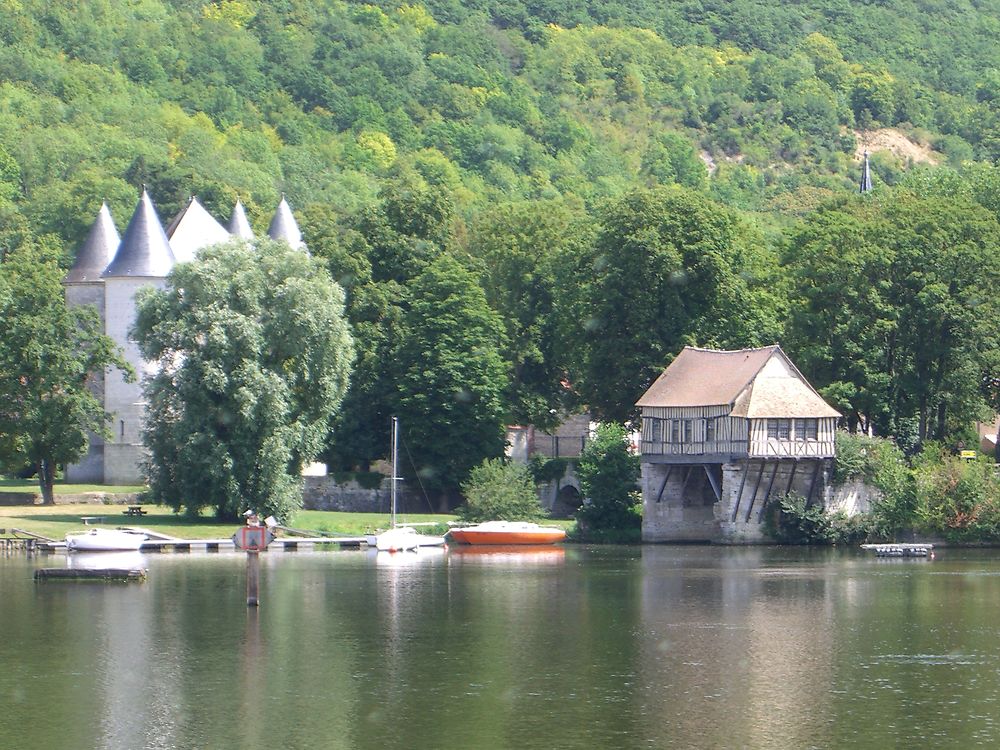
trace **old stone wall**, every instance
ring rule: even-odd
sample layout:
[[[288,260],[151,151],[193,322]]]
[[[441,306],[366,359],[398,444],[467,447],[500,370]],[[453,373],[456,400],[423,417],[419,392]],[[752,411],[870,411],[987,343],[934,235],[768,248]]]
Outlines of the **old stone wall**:
[[[122,505],[137,504],[141,502],[139,493],[118,493],[89,492],[74,494],[58,494],[54,496],[55,505],[80,504],[111,504]],[[26,493],[0,492],[0,506],[35,505],[42,503],[41,493]]]
[[[833,487],[826,508],[832,512],[842,512],[849,516],[870,512],[873,499],[875,502],[883,496],[880,491],[859,479],[854,479],[842,485]]]
[[[654,463],[643,463],[642,468],[641,483],[644,502],[642,536],[644,542],[703,542],[716,540],[719,536],[719,530],[713,510],[716,498],[703,466],[682,466]],[[711,464],[708,470],[716,470]]]
[[[765,543],[771,541],[765,532],[765,513],[772,503],[789,494],[797,494],[812,499],[812,503],[825,504],[829,499],[829,479],[830,461],[826,459],[805,459],[797,461],[789,460],[752,461],[723,465],[724,477],[722,499],[716,510],[720,528],[720,541],[727,543]]]
[[[644,510],[643,540],[647,542],[715,542],[737,544],[757,544],[771,541],[765,532],[765,510],[768,504],[789,493],[796,493],[822,504],[830,503],[829,476],[830,463],[828,459],[805,459],[801,460],[754,460],[739,463],[688,465],[645,463],[641,466]],[[721,498],[717,499],[714,488],[719,487]]]
[[[305,477],[303,500],[303,508],[310,510],[380,513],[389,514],[391,501],[391,482],[388,477],[383,480],[380,487],[373,489],[364,488],[353,480],[339,484],[333,475]],[[430,513],[427,502],[421,493],[412,491],[406,487],[397,485],[397,513]]]

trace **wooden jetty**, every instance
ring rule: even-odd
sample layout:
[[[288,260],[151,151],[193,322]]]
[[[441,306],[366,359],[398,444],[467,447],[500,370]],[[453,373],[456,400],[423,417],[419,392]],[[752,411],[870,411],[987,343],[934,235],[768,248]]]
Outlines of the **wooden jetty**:
[[[909,557],[934,558],[933,548],[933,544],[903,543],[876,543],[874,544],[863,544],[860,548],[875,552],[876,556],[881,557]]]
[[[36,581],[49,580],[114,581],[132,582],[145,580],[147,576],[146,570],[137,568],[132,569],[120,568],[41,568],[35,570],[34,577]]]
[[[50,543],[54,541],[44,536],[17,528],[4,529],[0,528],[0,550],[7,552],[14,551],[24,551],[31,553],[42,548],[44,544]]]

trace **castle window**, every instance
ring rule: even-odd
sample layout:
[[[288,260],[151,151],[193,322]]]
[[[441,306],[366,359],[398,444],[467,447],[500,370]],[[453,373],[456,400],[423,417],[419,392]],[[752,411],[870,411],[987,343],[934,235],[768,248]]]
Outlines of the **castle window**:
[[[661,419],[652,418],[650,421],[650,440],[653,442],[661,442],[662,438],[661,434],[662,430]]]
[[[704,424],[705,434],[705,442],[712,443],[716,441],[716,419],[706,419]]]
[[[124,420],[120,420],[120,437],[123,441],[124,440],[125,434],[125,425]]]

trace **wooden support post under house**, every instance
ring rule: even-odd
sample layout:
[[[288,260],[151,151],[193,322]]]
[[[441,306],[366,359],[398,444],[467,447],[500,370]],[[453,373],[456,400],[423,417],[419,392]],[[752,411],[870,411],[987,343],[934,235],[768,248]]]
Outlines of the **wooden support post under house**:
[[[711,470],[710,465],[706,464],[702,464],[709,482],[714,492],[717,501],[721,501],[721,488],[718,484]]]
[[[759,488],[766,466],[766,460],[762,459],[759,472],[745,517],[745,522],[749,524],[754,504],[755,504]]]
[[[771,476],[765,496],[764,500],[760,505],[758,512],[758,523],[763,521],[764,514],[767,509],[771,499],[771,491],[773,487],[780,464],[780,462],[776,460],[774,464],[774,469]]]
[[[743,469],[741,473],[741,480],[735,504],[732,513],[731,522],[735,522],[738,518],[739,508],[741,502],[747,474],[750,472],[750,460],[748,459],[743,462]]]

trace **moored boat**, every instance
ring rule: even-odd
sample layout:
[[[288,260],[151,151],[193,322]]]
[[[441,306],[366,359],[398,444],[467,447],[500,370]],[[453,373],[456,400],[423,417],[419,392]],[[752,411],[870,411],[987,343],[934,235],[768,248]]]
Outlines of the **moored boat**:
[[[398,479],[398,439],[399,431],[398,418],[392,417],[392,471],[390,513],[390,529],[368,538],[368,544],[383,552],[397,552],[417,549],[423,547],[438,547],[445,545],[445,538],[441,536],[422,535],[409,526],[397,526],[396,520],[397,498],[396,483]]]
[[[525,522],[490,521],[467,527],[451,529],[448,533],[456,542],[475,545],[546,545],[558,543],[565,538],[566,532],[561,528],[539,526],[538,524]]]
[[[145,534],[115,529],[100,529],[96,528],[85,532],[68,533],[65,538],[67,550],[92,552],[107,551],[132,551],[139,550],[146,538]]]

